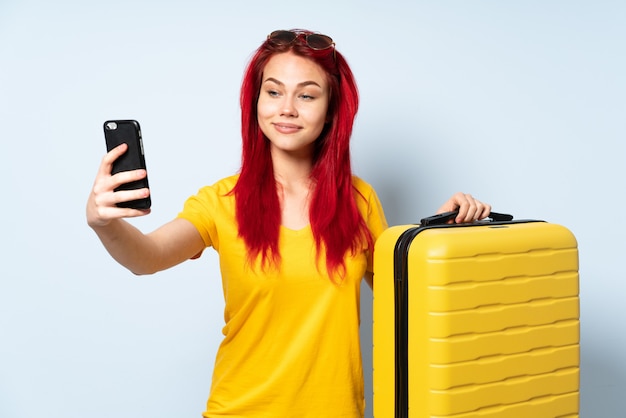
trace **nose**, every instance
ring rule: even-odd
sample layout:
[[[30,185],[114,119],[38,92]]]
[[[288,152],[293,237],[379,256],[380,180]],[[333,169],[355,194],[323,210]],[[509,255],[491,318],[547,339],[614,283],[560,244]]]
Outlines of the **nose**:
[[[285,96],[285,97],[282,104],[281,105],[281,116],[293,117],[297,117],[298,115],[297,108],[294,102],[294,98],[287,96]]]

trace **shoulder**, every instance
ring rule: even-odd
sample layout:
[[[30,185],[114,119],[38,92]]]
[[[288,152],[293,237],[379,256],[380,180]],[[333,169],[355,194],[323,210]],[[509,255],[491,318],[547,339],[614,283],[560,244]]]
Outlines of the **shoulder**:
[[[211,186],[210,187],[219,193],[230,193],[235,186],[239,178],[239,174],[235,174],[224,178],[218,181]]]
[[[381,202],[373,186],[357,176],[353,175],[352,184],[354,191],[354,195],[355,201],[360,210],[364,213],[372,214],[372,213],[376,214],[380,213],[382,216],[383,210]]]
[[[216,242],[216,225],[231,223],[234,211],[234,195],[231,191],[236,183],[238,175],[234,175],[222,179],[211,185],[204,186],[186,200],[181,211],[178,216],[192,222],[201,233],[205,242],[209,245]]]
[[[236,174],[221,179],[211,185],[204,186],[198,191],[198,195],[226,196],[231,194],[232,191],[236,184],[240,174]]]
[[[355,190],[361,197],[367,201],[370,201],[372,197],[376,197],[376,193],[372,185],[367,182],[359,177],[353,174],[352,179],[352,185]]]
[[[388,226],[380,199],[372,185],[357,176],[353,176],[352,183],[355,193],[354,192],[356,204],[364,219],[374,239],[376,239]]]
[[[231,207],[234,203],[234,195],[232,191],[237,181],[238,175],[234,175],[224,178],[211,185],[207,185],[202,187],[194,194],[188,197],[184,206],[184,212],[196,211],[206,213],[213,213],[217,207]]]

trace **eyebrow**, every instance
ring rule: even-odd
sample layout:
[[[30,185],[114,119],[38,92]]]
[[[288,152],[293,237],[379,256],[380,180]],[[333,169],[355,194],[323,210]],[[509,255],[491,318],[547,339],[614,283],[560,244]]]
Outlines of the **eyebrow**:
[[[316,82],[311,80],[309,81],[304,81],[298,84],[297,86],[301,88],[301,87],[305,87],[310,85],[314,85],[320,88],[323,88]],[[284,83],[272,77],[268,77],[270,78],[265,79],[264,82],[272,82],[278,85],[283,86],[284,86]]]

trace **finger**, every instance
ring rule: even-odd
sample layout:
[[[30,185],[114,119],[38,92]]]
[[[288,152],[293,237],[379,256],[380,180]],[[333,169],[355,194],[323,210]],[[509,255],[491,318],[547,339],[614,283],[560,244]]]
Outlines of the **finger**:
[[[120,203],[142,199],[149,197],[151,191],[147,188],[139,188],[141,189],[121,190],[116,191],[112,190],[100,191],[94,190],[90,196],[89,202],[93,202],[92,205],[97,212],[103,212],[104,209],[111,208],[116,208],[118,203]]]
[[[121,185],[143,179],[147,176],[147,171],[144,169],[133,170],[120,172],[115,174],[110,177],[110,186],[114,189]]]
[[[458,210],[459,212],[455,220],[456,223],[460,223],[471,222],[476,211],[476,205],[475,200],[472,196],[468,194],[459,193],[455,196],[457,196]]]
[[[483,211],[483,203],[477,200],[478,199],[473,199],[473,205],[471,205],[470,210],[471,213],[468,213],[468,222],[470,222],[477,221],[480,217]]]
[[[143,188],[139,189],[127,190],[122,190],[112,193],[112,201],[113,205],[108,206],[117,206],[118,203],[122,203],[137,200],[143,199],[149,197],[151,191],[147,188]]]
[[[123,208],[115,206],[110,207],[106,207],[100,208],[98,214],[102,224],[104,224],[111,220],[115,219],[128,218],[133,218],[148,215],[152,209],[143,209]]]
[[[122,143],[107,153],[102,159],[99,172],[100,175],[110,175],[111,173],[113,162],[116,160],[128,150],[128,146],[126,143]]]
[[[93,200],[95,208],[115,207],[117,203],[146,198],[150,195],[150,189],[144,188],[125,190],[115,190],[123,185],[143,178],[148,174],[142,169],[125,172],[121,172],[113,176],[100,177],[96,179],[89,200]]]
[[[127,218],[131,218],[143,216],[147,215],[151,212],[151,208],[145,209],[123,208],[118,208],[120,217]]]
[[[474,199],[475,207],[475,212],[469,221],[475,221],[483,219],[489,216],[491,212],[491,206],[476,199]]]
[[[462,203],[461,200],[463,198],[463,194],[461,193],[456,193],[439,208],[436,213],[439,214],[454,211],[458,209]]]
[[[471,222],[483,219],[489,216],[491,212],[491,206],[478,200],[474,198],[470,195],[466,195],[468,201],[467,212],[463,222]]]
[[[491,213],[492,208],[491,205],[484,203],[483,206],[483,210],[481,214],[479,219],[483,219],[488,217]]]
[[[107,224],[112,220],[120,218],[126,218],[142,216],[146,215],[150,213],[150,209],[143,210],[128,208],[122,208],[117,206],[118,203],[128,200],[136,200],[149,195],[149,190],[145,189],[137,190],[100,193],[92,193],[88,201],[86,210],[88,224],[92,226],[103,226]]]
[[[94,182],[93,189],[93,193],[96,198],[103,197],[105,198],[97,202],[105,206],[114,203],[111,196],[118,187],[124,184],[143,179],[148,175],[145,169],[129,171],[121,172],[114,175],[104,174],[99,175]]]

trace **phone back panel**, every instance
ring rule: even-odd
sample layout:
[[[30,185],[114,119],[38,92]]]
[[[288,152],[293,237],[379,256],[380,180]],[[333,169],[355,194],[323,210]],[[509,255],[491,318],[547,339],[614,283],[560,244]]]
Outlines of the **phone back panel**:
[[[146,169],[146,165],[140,126],[138,122],[134,120],[117,120],[104,122],[104,129],[107,151],[111,151],[114,148],[124,143],[128,144],[128,150],[123,154],[113,163],[111,174],[139,169]],[[147,197],[142,199],[118,203],[119,207],[129,207],[141,209],[148,209],[151,205],[151,198]],[[133,190],[143,188],[149,188],[148,178],[143,179],[123,184],[114,190],[124,190]]]
[[[109,121],[105,122],[104,127],[107,151],[111,151],[114,148],[124,143],[128,144],[128,151],[116,160],[113,166],[112,175],[124,171],[146,168],[140,127],[137,121],[131,120],[125,121]]]
[[[579,317],[577,241],[571,232],[562,226],[538,221],[513,221],[425,227],[406,225],[389,228],[377,239],[374,263],[374,406],[374,416],[378,418],[444,418],[503,418],[578,417],[579,397]]]

